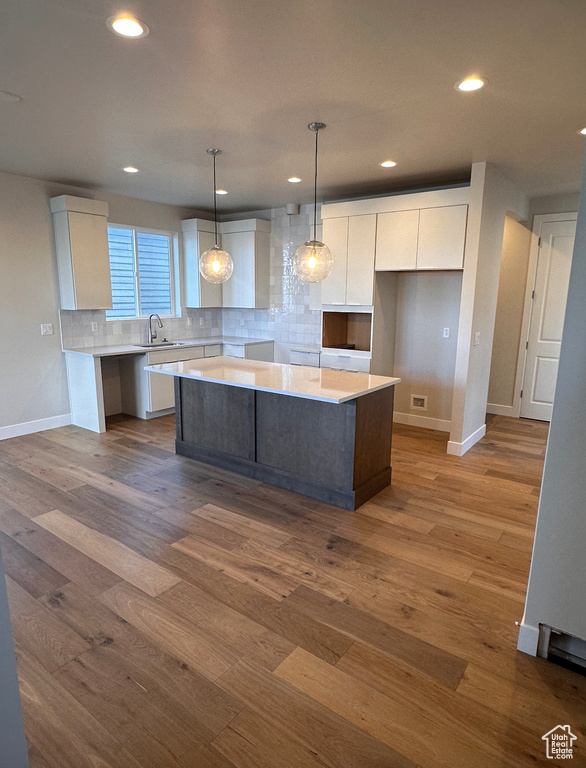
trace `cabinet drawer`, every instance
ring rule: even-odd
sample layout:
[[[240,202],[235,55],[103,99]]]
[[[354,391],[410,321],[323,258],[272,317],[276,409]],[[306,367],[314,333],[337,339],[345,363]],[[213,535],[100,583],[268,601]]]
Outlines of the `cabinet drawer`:
[[[291,350],[290,355],[290,364],[295,365],[300,365],[312,367],[320,367],[320,353],[318,352]]]
[[[222,355],[222,347],[221,343],[216,345],[206,345],[204,348],[204,353],[206,358],[211,357],[218,356]]]
[[[184,347],[164,350],[152,351],[148,353],[148,364],[160,364],[195,359],[204,357],[204,347]]]
[[[223,344],[223,355],[238,358],[245,358],[245,349],[244,345],[232,344]]]
[[[370,358],[364,357],[357,357],[349,355],[326,353],[322,352],[320,356],[320,367],[324,368],[328,368],[358,372],[364,372],[368,373],[370,370]]]

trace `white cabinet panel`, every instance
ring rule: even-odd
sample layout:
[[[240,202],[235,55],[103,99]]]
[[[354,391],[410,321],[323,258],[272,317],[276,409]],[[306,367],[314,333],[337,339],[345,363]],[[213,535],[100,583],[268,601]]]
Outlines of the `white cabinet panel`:
[[[346,305],[373,305],[373,297],[374,275],[377,219],[376,214],[360,216],[350,216],[348,222],[348,240],[346,286]]]
[[[255,308],[255,261],[254,257],[255,245],[255,232],[241,232],[239,233],[227,233],[222,235],[222,247],[231,255],[234,265],[232,276],[222,285],[223,295],[223,306],[237,308]]]
[[[217,344],[215,345],[206,345],[204,349],[205,357],[213,357],[222,355],[222,344]]]
[[[61,308],[68,310],[95,309],[112,309],[112,300],[107,232],[107,217],[108,207],[106,203],[67,196],[51,198],[51,208],[53,215],[61,301]]]
[[[185,286],[185,306],[198,308],[222,306],[222,284],[213,284],[204,279],[199,272],[199,259],[202,253],[214,246],[215,240],[212,222],[196,219],[182,220],[184,258],[185,262],[184,282]]]
[[[323,241],[329,248],[333,257],[333,268],[331,274],[321,283],[321,298],[322,304],[333,304],[344,305],[346,301],[346,281],[348,246],[348,217],[328,219],[323,220]]]
[[[421,270],[432,269],[445,270],[462,269],[463,265],[467,218],[467,205],[462,205],[431,208],[425,208],[420,210],[419,225],[419,232],[417,252],[417,269]]]
[[[290,350],[290,364],[295,365],[299,365],[320,368],[320,352],[305,351],[299,350]]]
[[[419,210],[408,210],[378,214],[376,242],[376,271],[414,270],[417,268],[417,254],[419,219]]]
[[[244,358],[244,345],[236,344],[223,344],[223,355],[236,358]]]
[[[369,372],[371,360],[369,357],[360,357],[347,354],[340,354],[325,352],[322,351],[320,357],[320,367],[358,372]]]

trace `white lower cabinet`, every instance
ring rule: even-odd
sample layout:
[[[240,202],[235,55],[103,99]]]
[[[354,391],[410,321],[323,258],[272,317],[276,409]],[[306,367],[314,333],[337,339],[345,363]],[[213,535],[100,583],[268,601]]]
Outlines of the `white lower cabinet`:
[[[325,368],[358,372],[370,372],[371,357],[365,357],[342,353],[324,352],[322,351],[320,357],[320,367]]]
[[[292,349],[290,352],[290,364],[295,365],[299,365],[320,368],[320,351],[296,350]]]
[[[223,355],[227,357],[233,357],[243,359],[263,361],[270,362],[274,361],[274,341],[242,344],[228,343],[224,343],[223,348]]]
[[[174,408],[174,377],[144,370],[146,365],[154,365],[203,358],[205,354],[205,346],[182,349],[172,349],[151,351],[145,354],[120,358],[120,372],[122,403],[122,412],[145,419],[158,415],[160,411],[168,411]]]

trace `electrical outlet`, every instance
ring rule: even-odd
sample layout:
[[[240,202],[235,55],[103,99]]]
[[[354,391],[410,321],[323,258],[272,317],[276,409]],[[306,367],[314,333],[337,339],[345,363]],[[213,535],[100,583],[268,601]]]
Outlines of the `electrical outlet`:
[[[240,325],[242,328],[245,324],[245,322],[244,318],[240,318]]]
[[[51,324],[41,324],[41,335],[52,335],[53,333],[53,325]]]
[[[91,324],[91,329],[93,333],[98,332],[99,328],[99,326],[98,322],[93,321]]]
[[[205,318],[202,316],[200,316],[199,319],[199,324],[200,326],[204,326],[205,322]]]
[[[450,328],[448,327],[443,329],[443,338],[447,338],[446,339],[450,337]]]
[[[474,335],[473,345],[475,346],[479,345],[480,341],[480,332],[475,332]]]
[[[189,315],[186,320],[186,323],[187,327],[193,326],[192,325],[192,319]]]

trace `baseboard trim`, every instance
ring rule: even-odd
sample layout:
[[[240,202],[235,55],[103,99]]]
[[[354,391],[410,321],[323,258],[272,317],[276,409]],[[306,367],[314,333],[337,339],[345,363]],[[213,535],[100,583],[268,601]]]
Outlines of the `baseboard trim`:
[[[462,456],[486,434],[486,425],[483,425],[462,442],[448,441],[447,448],[447,452],[449,455]]]
[[[433,418],[416,414],[411,414],[398,412],[394,412],[393,417],[393,421],[402,424],[439,431],[449,432],[451,428],[451,421]]]
[[[514,417],[517,415],[513,406],[509,406],[497,404],[488,403],[486,409],[487,413],[495,415],[509,416]]]
[[[43,419],[2,427],[0,427],[0,440],[3,440],[43,431],[69,425],[72,423],[71,414],[64,414],[62,415]]]
[[[537,656],[539,640],[539,628],[522,623],[519,626],[519,630],[517,646],[517,650],[532,656]]]

